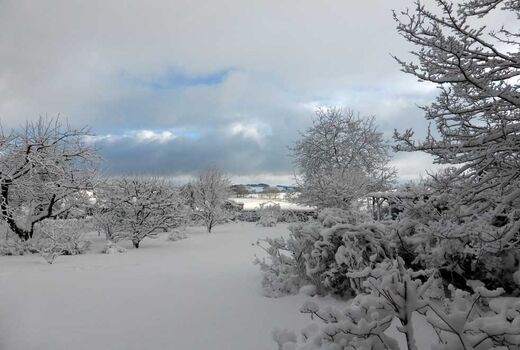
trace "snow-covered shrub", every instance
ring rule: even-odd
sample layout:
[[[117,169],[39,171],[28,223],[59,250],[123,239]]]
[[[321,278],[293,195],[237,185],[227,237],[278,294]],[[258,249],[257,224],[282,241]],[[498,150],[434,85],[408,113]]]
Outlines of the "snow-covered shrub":
[[[446,189],[442,191],[426,190],[422,192],[415,190],[398,200],[403,211],[395,225],[396,242],[399,247],[398,252],[404,259],[408,266],[416,268],[427,266],[437,268],[448,284],[453,284],[459,288],[466,288],[466,280],[482,280],[488,288],[503,288],[509,293],[520,292],[514,280],[514,274],[520,267],[520,209],[502,207],[500,216],[495,209],[473,213],[474,207],[459,203],[457,196],[458,191]],[[440,181],[442,175],[438,175],[436,182]],[[512,202],[520,208],[520,203]]]
[[[265,277],[263,285],[272,295],[294,292],[298,285],[311,284],[315,286],[320,294],[331,292],[342,296],[358,288],[348,277],[346,273],[372,266],[386,258],[392,257],[393,247],[389,240],[388,227],[380,223],[370,221],[357,223],[355,216],[342,210],[327,210],[318,216],[320,221],[289,226],[290,234],[287,239],[266,239],[261,242],[264,249],[268,254],[268,259],[262,261],[260,265]],[[290,282],[290,288],[286,287],[286,282]]]
[[[41,222],[38,226],[37,235],[34,239],[33,246],[44,258],[48,263],[52,264],[57,256],[62,255],[76,255],[85,253],[90,246],[91,242],[85,239],[84,236],[89,227],[84,220],[78,219],[50,220],[48,219]]]
[[[295,345],[297,340],[296,334],[294,332],[286,330],[287,329],[275,329],[271,332],[273,340],[277,343],[278,347],[278,350],[290,350],[290,346]]]
[[[363,269],[372,267],[376,264],[391,258],[395,255],[394,247],[388,233],[389,227],[377,222],[368,222],[356,225],[346,224],[338,224],[327,230],[322,234],[325,241],[329,242],[340,237],[342,238],[335,251],[333,261],[328,260],[329,254],[332,253],[329,249],[329,245],[316,245],[316,249],[313,253],[313,257],[317,267],[323,271],[323,285],[329,290],[338,294],[342,294],[350,288],[355,292],[359,291],[360,287],[356,280],[349,277],[349,273]],[[336,247],[333,243],[331,247]]]
[[[308,350],[353,349],[400,349],[398,340],[392,337],[388,331],[393,321],[397,320],[397,331],[403,334],[406,344],[405,349],[413,350],[417,348],[416,328],[412,322],[412,317],[424,317],[437,333],[437,344],[432,344],[432,349],[497,349],[503,346],[509,349],[517,349],[520,345],[520,300],[512,298],[498,299],[503,290],[488,290],[478,282],[470,283],[473,289],[472,293],[451,287],[449,298],[443,298],[443,290],[434,270],[415,271],[405,268],[401,258],[381,262],[374,268],[367,268],[361,271],[350,273],[349,277],[361,280],[365,292],[356,296],[352,302],[344,311],[332,307],[320,308],[314,301],[308,301],[299,310],[323,321],[324,325],[319,330],[314,326],[303,329],[301,342],[296,344],[295,339],[279,337],[275,339],[281,349],[286,343],[291,349]]]
[[[323,226],[329,228],[337,224],[356,224],[361,222],[365,222],[370,220],[369,216],[354,206],[350,206],[349,208],[326,208],[320,211],[317,216],[317,220],[322,223]]]
[[[243,210],[239,213],[238,217],[238,220],[246,222],[256,222],[260,219],[259,215],[256,210]]]
[[[498,298],[504,293],[504,289],[488,290],[480,282],[472,284],[472,293],[451,287],[451,296],[445,300],[443,308],[434,303],[426,301],[426,314],[427,320],[435,329],[439,337],[439,345],[434,348],[438,350],[449,350],[458,348],[473,349],[520,349],[520,298]]]
[[[176,241],[188,238],[187,234],[178,230],[174,230],[168,234],[167,239],[167,240],[172,241]]]
[[[260,218],[257,224],[265,227],[275,227],[278,222],[281,215],[281,209],[279,204],[277,204],[266,202],[268,203],[262,203],[257,211]]]
[[[305,267],[304,252],[309,251],[312,243],[315,239],[310,237],[314,234],[318,234],[308,227],[304,234],[302,231],[296,233],[299,235],[308,235],[307,240],[302,237],[296,238],[291,235],[288,239],[280,238],[266,238],[257,242],[257,245],[263,249],[267,254],[267,258],[260,259],[256,258],[255,263],[259,265],[263,275],[262,285],[265,295],[271,297],[279,297],[288,294],[295,294],[303,284],[308,284],[312,282],[305,273]]]
[[[364,293],[357,295],[345,310],[339,310],[332,307],[320,308],[314,301],[308,301],[301,307],[300,311],[325,322],[321,329],[315,329],[310,332],[306,329],[302,337],[303,342],[294,348],[303,350],[348,349],[399,349],[397,341],[386,334],[395,316],[401,323],[401,331],[406,334],[410,345],[413,341],[413,330],[411,326],[411,314],[423,306],[419,301],[422,295],[428,292],[434,281],[432,276],[426,277],[428,281],[424,283],[419,279],[414,279],[408,272],[404,273],[402,265],[396,260],[389,260],[378,264],[373,268],[368,268],[349,274],[349,278],[358,279],[362,282]],[[428,272],[422,272],[419,274],[428,276]],[[414,277],[420,275],[414,273]]]
[[[281,222],[290,223],[307,222],[316,218],[316,214],[314,210],[311,209],[307,210],[298,210],[286,209],[282,209],[281,214],[278,221]]]
[[[9,256],[23,255],[33,253],[39,252],[33,247],[33,240],[24,240],[20,239],[17,235],[8,232],[5,239],[2,240],[0,244],[0,255]]]
[[[114,242],[110,241],[107,241],[102,251],[102,253],[107,254],[113,254],[122,253],[126,253],[127,250],[125,248],[118,245]]]

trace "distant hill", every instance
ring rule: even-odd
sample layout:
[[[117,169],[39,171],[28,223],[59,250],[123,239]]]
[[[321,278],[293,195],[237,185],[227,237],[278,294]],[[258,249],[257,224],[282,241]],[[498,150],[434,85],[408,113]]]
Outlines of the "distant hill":
[[[266,188],[273,187],[277,188],[280,192],[285,193],[289,193],[298,192],[298,188],[294,186],[280,185],[274,185],[274,186],[264,183],[257,183],[255,184],[235,184],[231,187],[235,187],[235,188],[243,186],[246,188],[249,193],[260,193],[264,192]]]

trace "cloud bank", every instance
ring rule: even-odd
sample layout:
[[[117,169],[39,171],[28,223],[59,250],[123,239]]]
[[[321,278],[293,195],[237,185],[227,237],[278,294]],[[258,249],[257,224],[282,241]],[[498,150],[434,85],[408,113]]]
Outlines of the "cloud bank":
[[[375,115],[382,131],[390,138],[393,129],[416,128],[420,136],[427,126],[417,105],[427,104],[435,95],[435,90],[402,73],[390,53],[405,57],[410,48],[395,32],[391,11],[413,5],[411,0],[318,1],[312,0],[226,0],[211,2],[199,0],[157,1],[49,1],[8,0],[0,2],[0,118],[4,127],[15,127],[41,115],[60,116],[76,126],[88,124],[97,135],[89,140],[98,146],[104,159],[103,171],[107,174],[144,173],[177,176],[188,176],[209,165],[219,165],[237,179],[261,180],[267,178],[291,181],[292,167],[287,148],[311,122],[314,107],[326,105],[339,105],[358,110],[365,115]],[[416,177],[432,164],[423,156],[397,156],[395,163],[404,179]]]

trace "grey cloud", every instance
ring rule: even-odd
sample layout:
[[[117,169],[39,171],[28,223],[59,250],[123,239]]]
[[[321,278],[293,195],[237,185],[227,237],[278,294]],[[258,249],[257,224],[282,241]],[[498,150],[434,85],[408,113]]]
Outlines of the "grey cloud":
[[[132,130],[169,130],[173,128],[193,130],[203,135],[199,140],[179,138],[161,143],[142,143],[132,140],[108,142],[99,140],[107,172],[192,173],[210,163],[220,163],[230,172],[238,176],[265,173],[288,176],[292,171],[286,149],[310,123],[313,114],[311,106],[318,104],[344,105],[368,115],[375,114],[382,130],[389,136],[394,128],[414,127],[423,131],[426,125],[421,112],[414,105],[427,103],[435,93],[403,74],[388,53],[406,56],[409,48],[395,31],[390,9],[401,9],[412,4],[411,0],[316,1],[312,0],[263,1],[226,0],[211,2],[199,0],[157,1],[69,1],[37,2],[26,0],[0,2],[0,117],[4,126],[18,126],[23,120],[45,114],[53,116],[59,113],[77,127],[88,123],[97,134],[122,133]],[[173,70],[194,77],[205,77],[226,71],[222,78],[210,84],[182,84],[155,89],[148,82],[160,79]],[[244,125],[263,125],[267,131],[262,144],[241,135],[229,136],[226,132],[233,123]]]

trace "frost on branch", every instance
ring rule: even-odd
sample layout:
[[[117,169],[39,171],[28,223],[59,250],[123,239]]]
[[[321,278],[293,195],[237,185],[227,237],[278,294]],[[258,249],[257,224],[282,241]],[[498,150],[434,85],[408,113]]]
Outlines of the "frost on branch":
[[[57,118],[48,120],[41,118],[35,123],[27,123],[24,128],[14,129],[9,133],[1,132],[0,137],[1,154],[0,159],[0,214],[10,230],[23,240],[32,239],[36,225],[44,220],[65,217],[75,208],[80,207],[90,200],[84,195],[93,188],[96,176],[94,161],[96,157],[94,149],[84,142],[85,137],[89,135],[88,129],[73,129],[67,125],[63,126]]]

